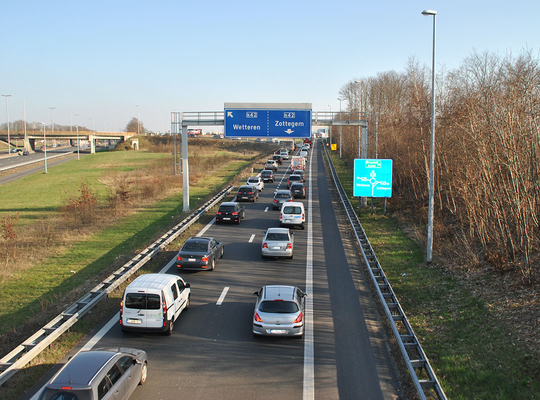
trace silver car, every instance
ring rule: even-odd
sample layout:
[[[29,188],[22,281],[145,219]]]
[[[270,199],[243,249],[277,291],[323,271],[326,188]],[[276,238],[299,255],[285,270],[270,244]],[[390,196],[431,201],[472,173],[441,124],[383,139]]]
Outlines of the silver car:
[[[287,258],[292,259],[294,250],[294,234],[292,234],[288,228],[269,228],[266,233],[261,245],[261,254],[263,258],[269,257],[282,258]]]
[[[270,285],[262,287],[259,291],[253,292],[257,298],[253,318],[253,334],[256,336],[260,335],[273,336],[287,336],[302,337],[304,332],[304,319],[305,297],[308,296],[298,288],[293,286]]]
[[[145,384],[147,377],[147,354],[142,350],[127,348],[108,349],[80,352],[69,361],[49,382],[41,393],[39,400],[76,399],[81,400],[105,400],[128,399],[139,384]]]

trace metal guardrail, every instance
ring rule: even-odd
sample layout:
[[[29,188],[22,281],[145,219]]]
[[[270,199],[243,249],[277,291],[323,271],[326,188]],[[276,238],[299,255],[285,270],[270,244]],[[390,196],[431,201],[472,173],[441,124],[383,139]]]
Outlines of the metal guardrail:
[[[335,185],[337,189],[343,205],[354,231],[355,235],[371,277],[394,333],[412,379],[418,393],[422,400],[432,399],[445,400],[447,399],[416,336],[389,282],[384,273],[355,212],[340,182],[327,148],[323,145]]]
[[[59,315],[44,326],[7,355],[0,360],[0,386],[4,383],[32,360],[48,346],[57,339],[108,294],[119,286],[166,246],[200,218],[200,216],[215,205],[233,189],[231,184],[162,236],[158,240],[138,254],[95,287],[88,293],[66,309]]]
[[[37,163],[43,162],[45,161],[44,157],[43,159],[35,160],[15,165],[2,168],[0,168],[0,172],[8,170],[25,166]],[[68,152],[64,153],[47,157],[47,160],[49,160],[60,157],[73,154],[74,153]]]

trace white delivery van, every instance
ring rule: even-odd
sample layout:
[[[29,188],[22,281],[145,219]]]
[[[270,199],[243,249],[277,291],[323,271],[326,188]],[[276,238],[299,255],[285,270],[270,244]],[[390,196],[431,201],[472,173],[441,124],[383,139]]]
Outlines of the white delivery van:
[[[286,202],[282,204],[280,215],[280,225],[281,227],[289,225],[294,226],[299,226],[304,230],[305,216],[305,210],[303,202]]]
[[[182,311],[190,307],[190,285],[177,275],[165,274],[146,274],[138,277],[125,289],[120,306],[120,324],[122,331],[157,331],[164,332],[168,335],[172,334],[174,323]]]

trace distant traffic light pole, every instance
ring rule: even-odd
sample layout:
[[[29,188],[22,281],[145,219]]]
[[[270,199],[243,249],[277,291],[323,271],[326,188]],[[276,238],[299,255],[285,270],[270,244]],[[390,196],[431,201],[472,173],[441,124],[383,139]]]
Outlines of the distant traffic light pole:
[[[10,131],[9,120],[8,101],[8,97],[12,97],[10,96],[12,95],[6,94],[1,95],[6,98],[6,108],[7,124],[8,142],[8,154],[11,154],[10,146]]]
[[[425,10],[421,13],[425,16],[433,16],[433,44],[432,67],[432,94],[431,127],[430,171],[429,184],[429,198],[428,221],[427,253],[427,263],[432,263],[433,237],[434,202],[434,172],[435,144],[435,97],[436,93],[435,89],[436,79],[436,17],[437,11],[433,10]]]

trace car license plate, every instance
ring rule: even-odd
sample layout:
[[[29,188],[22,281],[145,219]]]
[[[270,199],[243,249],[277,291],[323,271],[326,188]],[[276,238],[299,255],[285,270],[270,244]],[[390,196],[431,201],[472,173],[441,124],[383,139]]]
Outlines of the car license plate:
[[[241,197],[241,199],[248,199],[250,198],[246,196],[242,196],[244,197]]]
[[[188,261],[190,262],[194,262],[197,260],[194,258],[188,258]]]
[[[301,216],[294,216],[294,218],[301,218]]]
[[[287,330],[279,329],[272,329],[268,331],[268,333],[273,334],[285,334],[289,332]]]
[[[271,248],[275,250],[279,250],[282,248],[279,246],[275,246]]]
[[[226,217],[227,218],[223,218],[223,220],[230,220],[230,218]]]
[[[135,319],[128,319],[127,322],[131,324],[141,324],[141,320]]]

